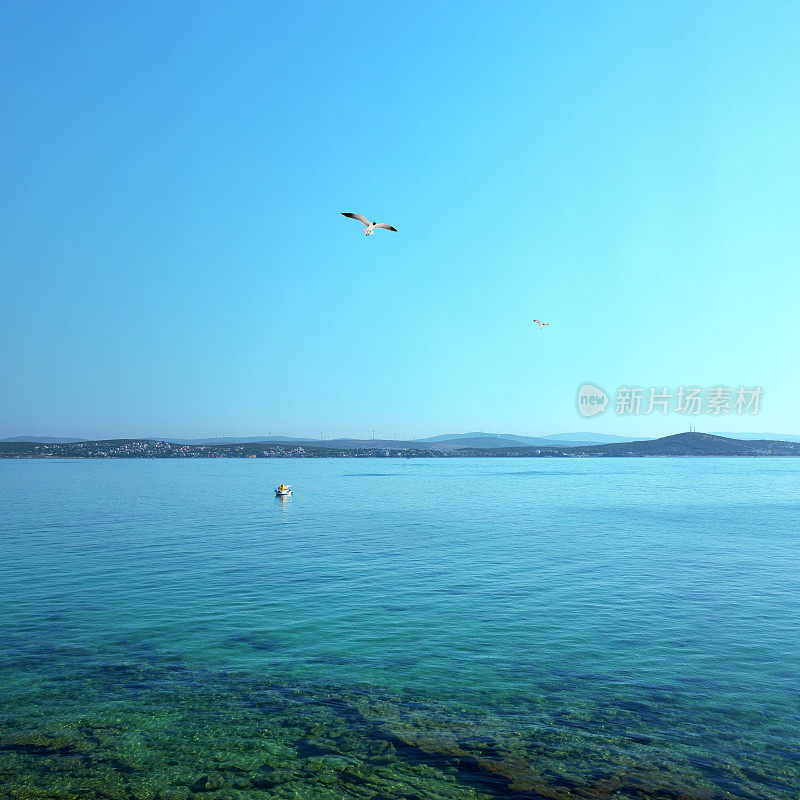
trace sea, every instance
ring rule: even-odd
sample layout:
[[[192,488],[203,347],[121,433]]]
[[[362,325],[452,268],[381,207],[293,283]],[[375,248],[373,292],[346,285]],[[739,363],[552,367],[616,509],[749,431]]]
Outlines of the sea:
[[[542,458],[352,459],[236,459],[0,460],[0,797],[16,800],[266,800],[270,798],[465,800],[517,799],[797,800],[800,795],[800,460],[787,458],[546,459]],[[293,485],[293,497],[276,499],[273,489],[282,481]]]

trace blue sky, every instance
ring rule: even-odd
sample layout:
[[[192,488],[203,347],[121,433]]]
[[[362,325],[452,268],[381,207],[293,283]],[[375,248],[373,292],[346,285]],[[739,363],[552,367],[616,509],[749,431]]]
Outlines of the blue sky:
[[[573,430],[654,435],[687,429],[681,415],[579,417],[575,392],[587,380],[613,394],[619,386],[763,386],[760,416],[694,419],[700,429],[799,432],[800,372],[796,369],[800,288],[800,6],[795,3],[413,3],[372,5],[231,3],[32,3],[5,4],[0,12],[0,170],[0,372],[0,436],[31,434],[90,436],[298,435],[419,436],[465,429],[540,434]],[[367,238],[340,211],[358,211],[399,228]],[[542,332],[532,328],[534,316],[551,322]]]

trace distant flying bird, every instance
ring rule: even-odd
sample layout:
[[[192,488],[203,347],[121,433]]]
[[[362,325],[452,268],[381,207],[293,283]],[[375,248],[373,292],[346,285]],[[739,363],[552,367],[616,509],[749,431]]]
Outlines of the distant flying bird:
[[[342,212],[343,215],[349,218],[355,219],[362,223],[365,227],[364,234],[368,236],[372,235],[375,229],[384,229],[396,232],[397,229],[386,223],[369,222],[363,215],[349,212]]]
[[[540,329],[541,329],[545,326],[549,325],[549,323],[540,321],[541,320],[535,319],[534,318],[533,322],[538,324],[539,328]]]

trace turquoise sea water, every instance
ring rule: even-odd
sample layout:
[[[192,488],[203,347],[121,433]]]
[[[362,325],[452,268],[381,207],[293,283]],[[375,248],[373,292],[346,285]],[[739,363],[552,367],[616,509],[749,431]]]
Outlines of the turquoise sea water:
[[[0,798],[190,798],[440,798],[798,798],[800,791],[800,461],[788,459],[589,459],[293,460],[0,460]],[[271,488],[283,480],[294,485],[294,497],[278,501]]]

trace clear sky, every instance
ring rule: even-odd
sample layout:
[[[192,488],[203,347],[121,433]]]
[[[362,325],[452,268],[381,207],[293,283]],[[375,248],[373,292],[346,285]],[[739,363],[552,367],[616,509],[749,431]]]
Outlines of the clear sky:
[[[538,434],[588,430],[652,436],[687,429],[684,415],[578,416],[575,392],[587,380],[613,395],[619,386],[762,386],[764,393],[759,417],[696,418],[698,429],[799,432],[800,183],[800,3],[535,3],[159,3],[4,3],[0,12],[0,376],[0,435],[132,436],[287,435],[418,436],[469,430]],[[356,211],[399,228],[367,238],[340,211]],[[539,332],[534,316],[551,323]]]

